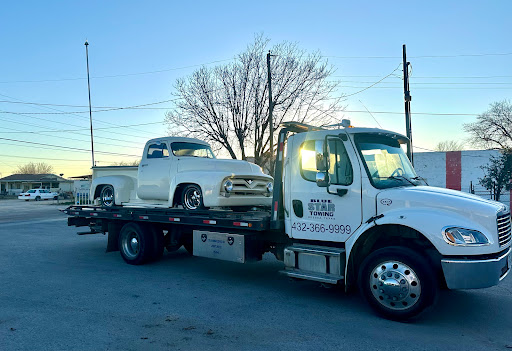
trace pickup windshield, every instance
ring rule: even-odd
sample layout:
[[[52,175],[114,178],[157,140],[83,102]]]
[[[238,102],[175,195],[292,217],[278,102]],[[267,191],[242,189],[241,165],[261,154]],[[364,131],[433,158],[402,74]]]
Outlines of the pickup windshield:
[[[375,187],[380,189],[403,186],[413,186],[426,184],[422,178],[418,177],[405,153],[396,139],[368,134],[356,135],[356,144],[364,162],[365,168],[372,183]]]
[[[171,144],[171,148],[174,155],[180,157],[194,157],[209,158],[214,159],[215,157],[210,147],[210,146],[202,144],[183,142],[175,142]]]

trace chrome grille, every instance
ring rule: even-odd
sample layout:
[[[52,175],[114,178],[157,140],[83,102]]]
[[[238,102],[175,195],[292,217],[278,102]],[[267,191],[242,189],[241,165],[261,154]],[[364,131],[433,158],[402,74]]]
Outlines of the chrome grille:
[[[511,241],[511,220],[510,213],[506,213],[504,214],[499,214],[497,217],[497,226],[498,234],[499,246],[503,246],[507,244]]]
[[[229,179],[233,182],[233,189],[230,193],[231,196],[259,196],[263,195],[267,196],[271,195],[267,191],[267,185],[269,180],[264,178],[248,177],[234,177]]]

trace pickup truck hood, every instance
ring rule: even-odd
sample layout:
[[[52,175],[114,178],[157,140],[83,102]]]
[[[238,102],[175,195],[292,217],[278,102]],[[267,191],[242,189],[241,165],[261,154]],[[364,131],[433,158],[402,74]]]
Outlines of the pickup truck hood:
[[[388,189],[381,191],[377,196],[377,214],[384,214],[392,210],[397,210],[410,208],[415,209],[419,209],[447,211],[453,212],[472,221],[483,224],[495,230],[497,213],[508,209],[507,206],[495,201],[487,200],[475,195],[453,190],[427,186],[417,186],[415,187],[404,187]]]
[[[179,159],[178,168],[178,172],[198,171],[202,171],[206,172],[213,171],[227,172],[236,175],[254,175],[265,176],[260,167],[246,161],[236,160],[213,159],[193,157],[183,157]]]

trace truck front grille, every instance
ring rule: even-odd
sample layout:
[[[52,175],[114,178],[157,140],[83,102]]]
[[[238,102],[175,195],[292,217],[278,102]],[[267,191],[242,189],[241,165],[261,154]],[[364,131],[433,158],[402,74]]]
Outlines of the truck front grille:
[[[267,188],[268,180],[264,179],[260,179],[252,177],[248,177],[240,178],[235,177],[231,179],[233,183],[233,190],[230,195],[240,196],[263,195],[267,195]]]
[[[507,245],[511,240],[511,220],[510,213],[506,213],[504,214],[499,214],[497,217],[497,225],[498,235],[499,245],[502,246]]]

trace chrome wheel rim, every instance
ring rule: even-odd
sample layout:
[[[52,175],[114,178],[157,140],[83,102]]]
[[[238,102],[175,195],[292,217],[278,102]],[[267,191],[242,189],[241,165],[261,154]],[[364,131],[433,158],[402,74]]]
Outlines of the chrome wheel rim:
[[[374,297],[379,303],[387,308],[394,310],[405,310],[410,308],[418,302],[421,294],[421,284],[416,272],[405,264],[397,261],[385,261],[375,266],[371,273],[369,281],[370,289]]]
[[[193,210],[199,208],[201,204],[201,193],[199,189],[195,188],[191,188],[186,191],[184,198],[184,204],[187,209]]]
[[[138,234],[135,232],[130,232],[123,236],[122,245],[123,251],[126,256],[131,259],[135,258],[138,256],[140,249],[140,242]]]
[[[110,187],[104,187],[101,192],[101,202],[104,206],[111,207],[114,203],[114,192],[113,188],[109,186]]]

